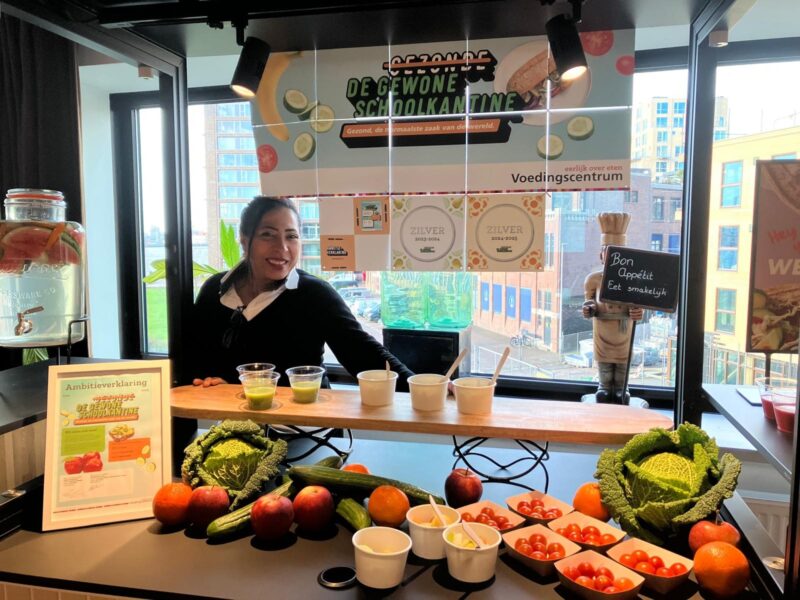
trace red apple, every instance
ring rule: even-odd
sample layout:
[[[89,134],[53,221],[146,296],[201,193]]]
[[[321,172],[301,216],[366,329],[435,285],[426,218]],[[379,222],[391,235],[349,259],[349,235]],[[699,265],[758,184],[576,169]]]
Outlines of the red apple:
[[[292,503],[288,498],[274,494],[267,494],[257,499],[252,508],[250,521],[255,535],[258,539],[267,540],[275,540],[280,538],[288,532],[294,520],[294,511]]]
[[[445,494],[448,505],[452,507],[457,508],[479,501],[482,495],[483,487],[479,477],[473,472],[467,469],[460,468],[452,471],[445,481]]]
[[[188,520],[196,527],[204,530],[212,521],[228,512],[229,506],[229,499],[227,491],[223,488],[218,486],[202,486],[193,490],[188,505]]]
[[[293,503],[294,519],[300,529],[310,533],[320,531],[326,527],[332,522],[334,514],[334,502],[331,494],[326,488],[319,486],[305,486],[296,496]]]
[[[740,533],[734,526],[726,522],[715,523],[707,520],[703,520],[696,523],[691,529],[688,536],[688,543],[691,550],[695,552],[703,545],[709,542],[718,541],[726,542],[734,545],[738,545],[740,538]]]

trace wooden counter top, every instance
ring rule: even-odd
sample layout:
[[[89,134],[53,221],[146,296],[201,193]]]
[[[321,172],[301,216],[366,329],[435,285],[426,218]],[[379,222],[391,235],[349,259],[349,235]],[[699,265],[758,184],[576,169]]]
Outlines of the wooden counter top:
[[[358,390],[321,390],[318,402],[310,404],[299,404],[292,401],[290,388],[279,387],[272,409],[261,411],[249,411],[240,385],[225,384],[207,388],[188,386],[174,388],[171,392],[172,416],[201,419],[249,418],[258,423],[345,428],[382,431],[532,440],[578,444],[622,445],[634,435],[655,427],[672,428],[672,419],[650,410],[625,406],[495,397],[492,415],[482,416],[459,414],[454,399],[448,399],[444,410],[436,412],[421,412],[413,410],[409,394],[396,392],[393,405],[378,408],[362,406]]]

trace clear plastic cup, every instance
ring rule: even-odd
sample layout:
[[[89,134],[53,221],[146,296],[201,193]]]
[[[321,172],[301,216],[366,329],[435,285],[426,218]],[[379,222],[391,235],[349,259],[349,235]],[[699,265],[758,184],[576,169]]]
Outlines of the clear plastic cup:
[[[259,372],[269,372],[274,371],[276,365],[269,363],[264,363],[257,362],[253,363],[249,363],[240,365],[235,368],[240,376],[244,373]]]
[[[413,409],[419,411],[438,411],[444,409],[448,388],[448,379],[442,375],[436,374],[417,374],[408,378],[409,387],[412,405]]]
[[[248,403],[248,409],[253,410],[265,410],[271,408],[280,376],[280,374],[272,371],[254,371],[242,373],[239,378],[243,386],[244,393]]]
[[[362,405],[378,407],[388,405],[392,403],[398,375],[396,372],[383,370],[369,370],[357,373],[357,378],[359,385],[361,400]]]
[[[315,402],[318,397],[322,379],[325,369],[318,366],[298,366],[287,369],[286,372],[292,389],[294,402],[306,404]]]
[[[402,582],[407,558],[412,542],[411,538],[400,530],[388,527],[369,527],[358,531],[351,537],[354,548],[356,577],[361,584],[375,589],[386,589],[396,587]]]
[[[790,410],[789,405],[794,409],[796,395],[797,383],[794,379],[778,377],[768,376],[766,377],[756,378],[755,383],[758,389],[765,417],[770,420],[776,421],[779,430],[784,431],[793,431],[793,423],[791,429],[787,429],[787,418],[793,422],[793,411],[791,418],[789,415]],[[782,406],[781,410],[784,422],[782,428],[777,423],[778,416],[775,408],[776,400],[780,401]],[[791,396],[791,400],[787,400],[787,396]]]
[[[465,377],[454,380],[454,392],[459,412],[465,414],[483,415],[490,414],[492,410],[492,404],[495,385],[490,378],[472,377]]]

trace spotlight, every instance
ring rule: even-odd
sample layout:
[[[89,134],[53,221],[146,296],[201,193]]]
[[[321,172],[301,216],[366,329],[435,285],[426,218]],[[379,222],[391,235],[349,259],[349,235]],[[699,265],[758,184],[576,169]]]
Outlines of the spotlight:
[[[587,69],[587,64],[575,23],[562,14],[552,18],[545,25],[548,40],[553,58],[558,72],[563,80],[568,81],[576,79],[585,73]]]
[[[233,91],[240,96],[247,98],[251,98],[255,96],[259,84],[270,53],[270,45],[256,37],[248,37],[245,42],[230,85]]]

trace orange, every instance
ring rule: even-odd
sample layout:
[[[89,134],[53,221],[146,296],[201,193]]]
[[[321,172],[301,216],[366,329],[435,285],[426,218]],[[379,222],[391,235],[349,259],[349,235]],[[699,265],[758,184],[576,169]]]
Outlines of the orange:
[[[572,502],[574,508],[578,511],[586,515],[605,522],[609,520],[611,515],[602,501],[598,482],[587,482],[578,488]]]
[[[694,555],[694,569],[696,578],[700,587],[711,592],[719,597],[730,597],[738,594],[746,588],[750,575],[749,565],[745,556],[738,548],[727,542],[715,541],[702,545]]]
[[[390,485],[382,485],[374,489],[369,498],[368,507],[368,511],[373,521],[378,525],[392,527],[399,527],[405,520],[406,514],[410,507],[409,499],[405,493],[400,489]]]
[[[156,519],[163,524],[169,526],[176,526],[185,524],[188,519],[189,502],[193,491],[191,487],[184,483],[168,483],[161,487],[154,496],[153,503],[153,512]]]
[[[349,464],[342,466],[341,470],[350,472],[354,472],[366,474],[369,474],[369,471],[365,465],[357,463]]]

